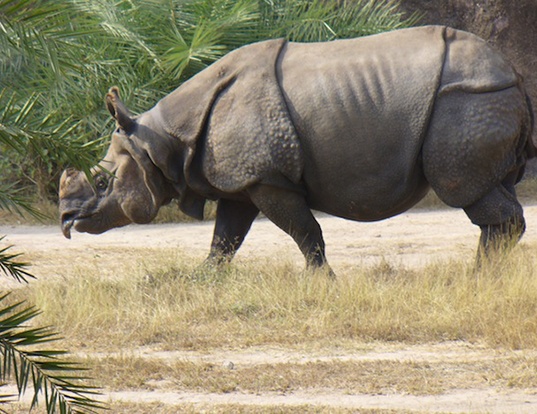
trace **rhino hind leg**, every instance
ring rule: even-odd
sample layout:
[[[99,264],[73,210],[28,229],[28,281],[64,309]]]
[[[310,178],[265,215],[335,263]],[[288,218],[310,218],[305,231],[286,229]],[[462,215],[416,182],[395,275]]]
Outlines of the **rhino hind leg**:
[[[516,197],[515,184],[521,177],[526,159],[525,150],[531,121],[525,96],[516,86],[500,91],[476,94],[457,92],[440,96],[435,104],[430,126],[423,147],[423,165],[426,178],[441,200],[450,206],[463,208],[472,222],[481,228],[480,254],[490,255],[492,251],[511,245],[519,239],[525,228],[522,208]]]
[[[521,170],[525,161],[524,150],[531,121],[525,95],[516,86],[499,91],[484,93],[453,92],[437,98],[426,137],[423,146],[423,165],[425,177],[442,201],[453,207],[466,207],[486,196],[491,189],[498,187],[512,171]]]
[[[251,200],[267,218],[292,237],[305,257],[308,267],[315,268],[324,268],[333,277],[333,273],[327,263],[325,253],[325,245],[320,226],[314,217],[303,195],[297,192],[292,191],[268,185],[258,184],[248,190]]]
[[[477,261],[481,262],[482,257],[489,258],[495,253],[500,252],[504,252],[517,243],[522,236],[525,230],[525,223],[522,207],[516,197],[514,185],[518,172],[509,174],[501,185],[495,188],[482,198],[471,205],[463,209],[472,222],[481,228],[481,235],[479,243]]]

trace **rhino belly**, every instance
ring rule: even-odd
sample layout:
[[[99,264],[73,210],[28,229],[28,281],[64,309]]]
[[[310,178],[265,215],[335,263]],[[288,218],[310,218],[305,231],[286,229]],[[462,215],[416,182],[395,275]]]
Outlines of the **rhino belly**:
[[[344,157],[339,158],[340,162],[327,164],[324,160],[318,160],[306,163],[307,167],[304,172],[304,181],[307,191],[307,198],[310,208],[344,218],[360,221],[374,221],[391,217],[407,210],[413,206],[425,196],[429,189],[429,185],[424,176],[421,164],[417,163],[412,167],[394,160],[391,164],[394,168],[390,168],[390,159],[383,167],[377,162],[380,157],[372,155],[366,159],[351,159]]]
[[[413,29],[355,40],[347,40],[318,44],[289,44],[281,59],[279,73],[282,91],[298,134],[304,156],[303,180],[307,188],[309,204],[312,208],[343,217],[358,220],[377,220],[392,216],[409,208],[425,195],[428,189],[421,166],[421,150],[440,77],[445,46],[441,27],[428,27],[418,30]]]

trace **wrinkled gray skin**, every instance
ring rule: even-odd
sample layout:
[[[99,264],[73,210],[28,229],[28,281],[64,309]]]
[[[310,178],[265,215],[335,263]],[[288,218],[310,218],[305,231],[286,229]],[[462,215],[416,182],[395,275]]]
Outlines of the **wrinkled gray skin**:
[[[403,212],[419,202],[431,187],[450,206],[463,208],[472,222],[481,227],[480,251],[487,254],[505,240],[518,240],[524,230],[523,210],[516,197],[514,185],[521,179],[526,161],[535,154],[531,140],[532,112],[521,80],[512,67],[483,41],[470,34],[439,26],[428,26],[351,40],[303,44],[274,40],[250,45],[234,51],[187,82],[140,116],[132,117],[121,101],[116,87],[106,95],[107,108],[118,123],[106,157],[93,171],[93,182],[88,181],[84,173],[70,169],[63,172],[60,185],[60,209],[63,234],[68,238],[72,227],[81,232],[100,233],[129,223],[150,223],[162,205],[178,198],[181,210],[194,217],[202,219],[205,200],[219,200],[210,260],[231,260],[260,211],[295,240],[310,266],[326,266],[324,240],[312,209],[353,220],[366,221],[381,220]]]

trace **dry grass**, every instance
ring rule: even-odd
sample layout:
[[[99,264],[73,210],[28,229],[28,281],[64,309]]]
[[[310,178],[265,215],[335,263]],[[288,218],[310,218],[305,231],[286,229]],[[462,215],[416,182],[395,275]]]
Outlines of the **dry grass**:
[[[473,261],[439,261],[422,268],[408,268],[383,262],[373,266],[348,267],[332,281],[323,272],[311,273],[284,259],[244,259],[222,268],[199,268],[200,259],[180,255],[175,249],[143,249],[97,248],[76,257],[50,257],[44,252],[34,252],[27,258],[52,273],[17,290],[12,299],[26,299],[42,308],[39,325],[52,325],[65,336],[63,346],[77,353],[82,361],[91,367],[95,383],[109,390],[140,392],[144,391],[260,395],[326,392],[330,394],[417,395],[443,394],[462,389],[537,390],[537,285],[536,272],[537,246],[525,241],[512,252],[475,272]],[[357,354],[356,344],[399,343],[407,345],[437,343],[444,341],[460,341],[483,344],[492,354],[496,348],[501,356],[463,360],[357,360],[315,360],[283,362],[236,363],[233,370],[213,361],[157,358],[140,355],[138,349],[193,351],[216,354],[220,351],[257,347],[275,347],[307,351],[337,348]],[[110,408],[113,413],[296,413],[404,413],[408,411],[358,410],[308,405],[260,405],[137,403],[115,401]],[[506,350],[526,349],[522,354],[502,351]],[[12,413],[28,412],[13,406]]]
[[[395,360],[314,360],[280,363],[239,363],[231,370],[217,363],[200,360],[165,359],[140,356],[135,349],[199,351],[210,353],[220,350],[270,346],[304,350],[344,348],[349,344],[370,343],[390,342],[412,344],[459,340],[499,349],[537,349],[537,311],[536,246],[526,243],[516,247],[514,251],[475,272],[472,261],[446,261],[433,263],[424,268],[406,268],[382,262],[376,266],[349,268],[332,281],[322,272],[307,272],[299,265],[280,260],[239,261],[232,265],[220,268],[198,268],[199,260],[179,255],[170,249],[108,250],[106,259],[97,250],[73,264],[35,255],[32,260],[54,262],[59,276],[46,278],[17,289],[12,300],[24,298],[44,310],[38,324],[55,326],[65,337],[64,346],[76,352],[91,368],[97,384],[112,390],[151,391],[175,390],[198,393],[290,394],[301,391],[395,395],[432,395],[463,389],[537,389],[537,357],[535,353],[463,361]],[[135,404],[115,402],[111,412],[120,413],[216,412],[317,413],[347,413],[353,410],[308,406],[245,406],[216,404],[206,408],[201,404],[174,405],[146,403]],[[386,413],[390,411],[366,410],[359,412]]]
[[[106,384],[113,390],[177,390],[193,392],[265,394],[269,393],[290,394],[296,392],[328,390],[333,393],[383,395],[397,394],[408,395],[435,395],[463,389],[482,389],[488,387],[499,389],[520,389],[537,388],[537,357],[514,356],[466,361],[398,361],[393,359],[344,361],[312,361],[303,363],[249,364],[239,365],[233,369],[213,363],[182,361],[169,362],[141,357],[123,356],[88,359],[89,365],[95,367],[93,371],[98,383]]]
[[[110,413],[119,414],[197,414],[201,413],[220,414],[294,414],[298,413],[305,414],[403,414],[417,413],[415,411],[401,410],[367,409],[360,409],[359,411],[352,409],[329,407],[319,407],[308,405],[286,406],[270,406],[256,405],[250,406],[230,404],[209,405],[205,404],[177,404],[155,403],[137,403],[117,402],[110,406]],[[9,414],[28,414],[28,407],[25,405],[12,405],[6,412]],[[47,412],[43,409],[32,410],[32,414],[44,414]]]
[[[262,406],[258,405],[252,406],[230,405],[214,405],[206,406],[202,404],[177,405],[171,406],[164,404],[155,403],[150,405],[140,404],[129,404],[113,405],[110,410],[116,414],[145,414],[149,413],[170,414],[175,414],[179,413],[186,414],[211,413],[212,414],[294,414],[298,413],[305,414],[402,414],[409,414],[412,412],[405,410],[360,409],[359,411],[354,409],[317,407],[306,405],[292,406],[288,407],[280,406]]]
[[[306,272],[289,263],[263,260],[255,264],[240,263],[221,269],[197,268],[192,264],[200,262],[168,252],[153,251],[149,259],[138,262],[123,263],[114,270],[118,273],[101,273],[100,258],[71,266],[69,275],[19,289],[18,295],[27,297],[44,311],[42,323],[54,325],[77,347],[81,345],[99,350],[124,346],[157,344],[170,349],[208,349],[218,347],[237,347],[261,344],[289,344],[324,341],[335,342],[350,339],[366,341],[397,341],[413,343],[453,340],[483,341],[489,345],[516,349],[537,346],[537,281],[534,276],[537,255],[530,245],[516,247],[515,252],[476,273],[471,262],[440,262],[421,269],[396,268],[384,263],[372,267],[350,269],[332,282],[324,274]]]

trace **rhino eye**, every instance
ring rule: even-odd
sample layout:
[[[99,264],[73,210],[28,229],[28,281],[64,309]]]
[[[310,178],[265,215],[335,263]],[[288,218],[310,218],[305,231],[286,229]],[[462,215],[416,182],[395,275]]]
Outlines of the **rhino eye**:
[[[104,176],[100,175],[96,177],[95,178],[95,187],[99,193],[101,193],[105,191],[108,186],[108,180]]]
[[[118,127],[115,131],[116,134],[123,135],[130,135],[127,132],[127,131],[120,127]]]

